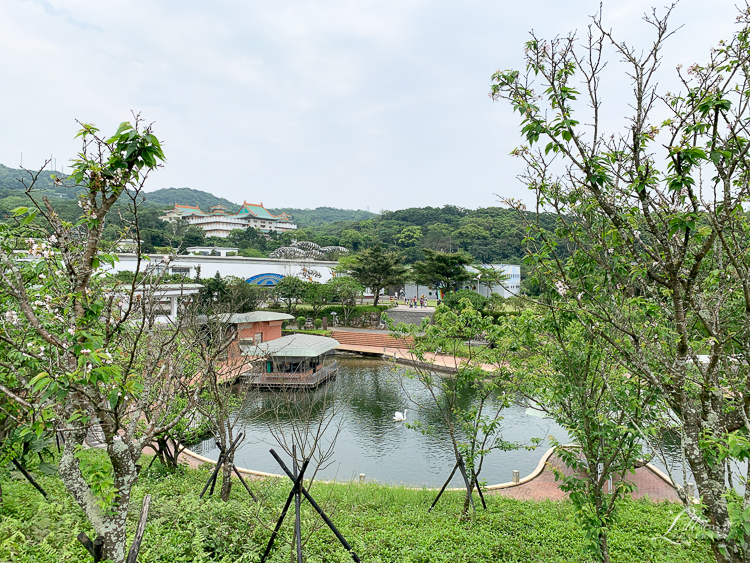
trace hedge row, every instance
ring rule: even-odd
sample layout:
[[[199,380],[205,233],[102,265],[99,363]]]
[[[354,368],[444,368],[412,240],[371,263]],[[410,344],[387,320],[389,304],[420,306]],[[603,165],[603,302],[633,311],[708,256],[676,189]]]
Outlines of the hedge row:
[[[312,311],[299,308],[296,311],[296,315],[303,315],[309,318],[321,318],[326,316],[331,320],[332,313],[336,313],[340,319],[344,319],[344,310],[342,306],[338,305],[330,305],[322,308],[317,315],[313,316]],[[358,305],[349,313],[349,318],[358,318],[368,314],[377,313],[378,315],[392,307],[389,305],[380,305],[376,306],[370,305]],[[274,310],[283,310],[284,306],[274,306],[272,303],[267,309]]]

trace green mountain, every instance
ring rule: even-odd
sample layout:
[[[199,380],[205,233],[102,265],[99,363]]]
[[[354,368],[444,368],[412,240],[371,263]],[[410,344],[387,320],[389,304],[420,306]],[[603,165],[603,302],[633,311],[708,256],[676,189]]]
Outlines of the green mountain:
[[[231,212],[236,212],[241,205],[203,191],[187,188],[165,188],[146,193],[145,198],[148,203],[169,207],[175,204],[198,206],[207,213],[212,206],[221,205],[227,208]],[[346,221],[359,221],[375,217],[375,214],[362,210],[347,210],[328,207],[321,207],[314,209],[282,208],[268,208],[269,212],[277,215],[284,212],[292,216],[295,222],[301,227],[313,227],[335,222]]]
[[[222,205],[232,213],[239,209],[239,204],[204,191],[188,188],[176,188],[170,187],[144,193],[146,203],[164,209],[170,208],[175,204],[198,206],[207,213],[213,206]],[[320,207],[315,209],[281,208],[268,209],[273,215],[285,212],[291,215],[300,228],[316,227],[332,223],[358,221],[376,217],[378,215],[362,210],[347,210],[328,207]],[[0,164],[0,214],[4,215],[11,209],[28,203],[23,193],[24,187],[18,180],[23,179],[28,183],[30,179],[29,172],[8,167]],[[35,188],[44,191],[48,197],[69,200],[74,200],[78,192],[76,188],[56,185],[51,176],[65,177],[61,172],[43,171],[38,177]]]
[[[17,196],[22,196],[25,187],[19,180],[25,181],[27,185],[31,183],[31,175],[27,171],[11,168],[0,164],[0,197]],[[46,170],[38,174],[37,180],[35,184],[35,189],[40,190],[45,190],[48,197],[56,197],[64,199],[71,199],[75,198],[77,189],[56,185],[52,179],[52,175],[65,178],[64,173]]]
[[[350,221],[361,221],[367,219],[376,217],[377,215],[368,211],[360,210],[349,210],[326,207],[319,207],[315,209],[279,208],[268,209],[270,212],[277,215],[284,212],[292,216],[297,225],[301,228],[314,227],[335,222]]]
[[[217,197],[210,193],[203,191],[185,187],[181,188],[172,188],[159,189],[152,192],[148,192],[144,194],[147,202],[167,208],[172,207],[175,203],[183,205],[199,206],[204,212],[208,212],[210,208],[217,205],[221,205],[225,207],[232,213],[236,212],[241,206],[224,198]]]

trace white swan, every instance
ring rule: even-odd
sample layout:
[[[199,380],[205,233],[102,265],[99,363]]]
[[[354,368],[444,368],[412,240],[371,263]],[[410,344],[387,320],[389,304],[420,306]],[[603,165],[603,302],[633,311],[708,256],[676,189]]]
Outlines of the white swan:
[[[406,409],[403,413],[396,411],[393,418],[394,421],[405,421],[406,419],[406,415],[407,411]]]

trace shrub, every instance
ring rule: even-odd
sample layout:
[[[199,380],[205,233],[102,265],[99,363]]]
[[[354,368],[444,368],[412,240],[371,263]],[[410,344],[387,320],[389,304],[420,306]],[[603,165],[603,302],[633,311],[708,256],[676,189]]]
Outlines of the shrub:
[[[487,303],[487,298],[471,290],[463,289],[446,294],[443,303],[452,310],[456,310],[460,309],[460,303],[461,299],[468,299],[471,303],[474,309],[481,311],[484,309]]]
[[[498,561],[590,561],[584,550],[585,535],[576,524],[570,501],[529,501],[488,495],[488,511],[479,510],[469,523],[456,517],[463,499],[460,491],[446,491],[440,502],[428,516],[426,508],[435,497],[436,491],[366,483],[361,485],[319,483],[315,498],[325,498],[336,510],[331,517],[363,561],[410,561],[494,563]],[[139,559],[143,563],[203,561],[257,561],[266,545],[277,516],[289,492],[289,480],[255,479],[249,485],[264,501],[264,509],[250,508],[247,492],[240,486],[233,487],[229,503],[220,502],[215,495],[197,499],[212,467],[188,468],[177,474],[157,470],[157,461],[150,472],[143,472],[135,486],[127,525],[134,531],[145,493],[154,495]],[[2,475],[5,504],[0,510],[0,561],[51,563],[71,563],[92,560],[74,537],[81,531],[93,535],[75,502],[56,476],[35,476],[50,495],[49,503],[24,480],[12,480]],[[711,563],[711,552],[706,542],[698,538],[694,528],[680,523],[668,536],[674,542],[660,539],[683,507],[679,504],[627,500],[621,507],[621,522],[612,527],[612,560],[624,563]],[[304,548],[309,561],[352,561],[328,529],[314,533]],[[277,540],[272,561],[289,561],[289,545]],[[303,533],[309,523],[321,521],[308,512],[303,512]],[[97,453],[87,449],[82,455],[90,456]],[[147,467],[150,460],[145,456],[141,463]]]
[[[316,318],[314,321],[314,327],[317,329],[321,329],[322,325],[322,319],[320,318]]]
[[[303,316],[301,316],[296,319],[298,329],[300,329],[300,330],[304,327],[306,323],[306,318]]]
[[[489,311],[484,314],[490,316],[494,319],[495,323],[501,318],[512,316],[517,316],[521,315],[521,311]]]

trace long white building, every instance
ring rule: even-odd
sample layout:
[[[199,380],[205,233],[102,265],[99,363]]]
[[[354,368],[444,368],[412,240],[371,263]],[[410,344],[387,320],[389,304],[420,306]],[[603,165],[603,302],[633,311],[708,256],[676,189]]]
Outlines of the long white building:
[[[496,264],[491,264],[486,266],[506,276],[507,280],[500,284],[483,283],[481,277],[473,281],[467,282],[462,285],[463,289],[471,290],[485,297],[489,297],[492,294],[498,294],[505,298],[512,297],[518,295],[520,291],[521,280],[520,265]],[[424,286],[420,286],[410,283],[405,285],[404,290],[407,298],[412,299],[424,295],[429,299],[436,299],[440,297],[438,290],[433,287]],[[473,275],[477,275],[479,270],[467,265],[466,269]]]
[[[283,276],[294,276],[309,281],[317,281],[324,283],[332,278],[337,262],[333,261],[236,257],[180,255],[174,258],[168,255],[158,254],[149,254],[150,262],[141,262],[141,271],[147,268],[167,269],[170,274],[181,274],[194,279],[200,267],[200,278],[205,279],[215,276],[217,272],[223,277],[234,276],[261,285],[275,285]],[[126,271],[134,272],[137,266],[137,255],[128,253],[118,254],[119,261],[114,264],[113,272]]]

